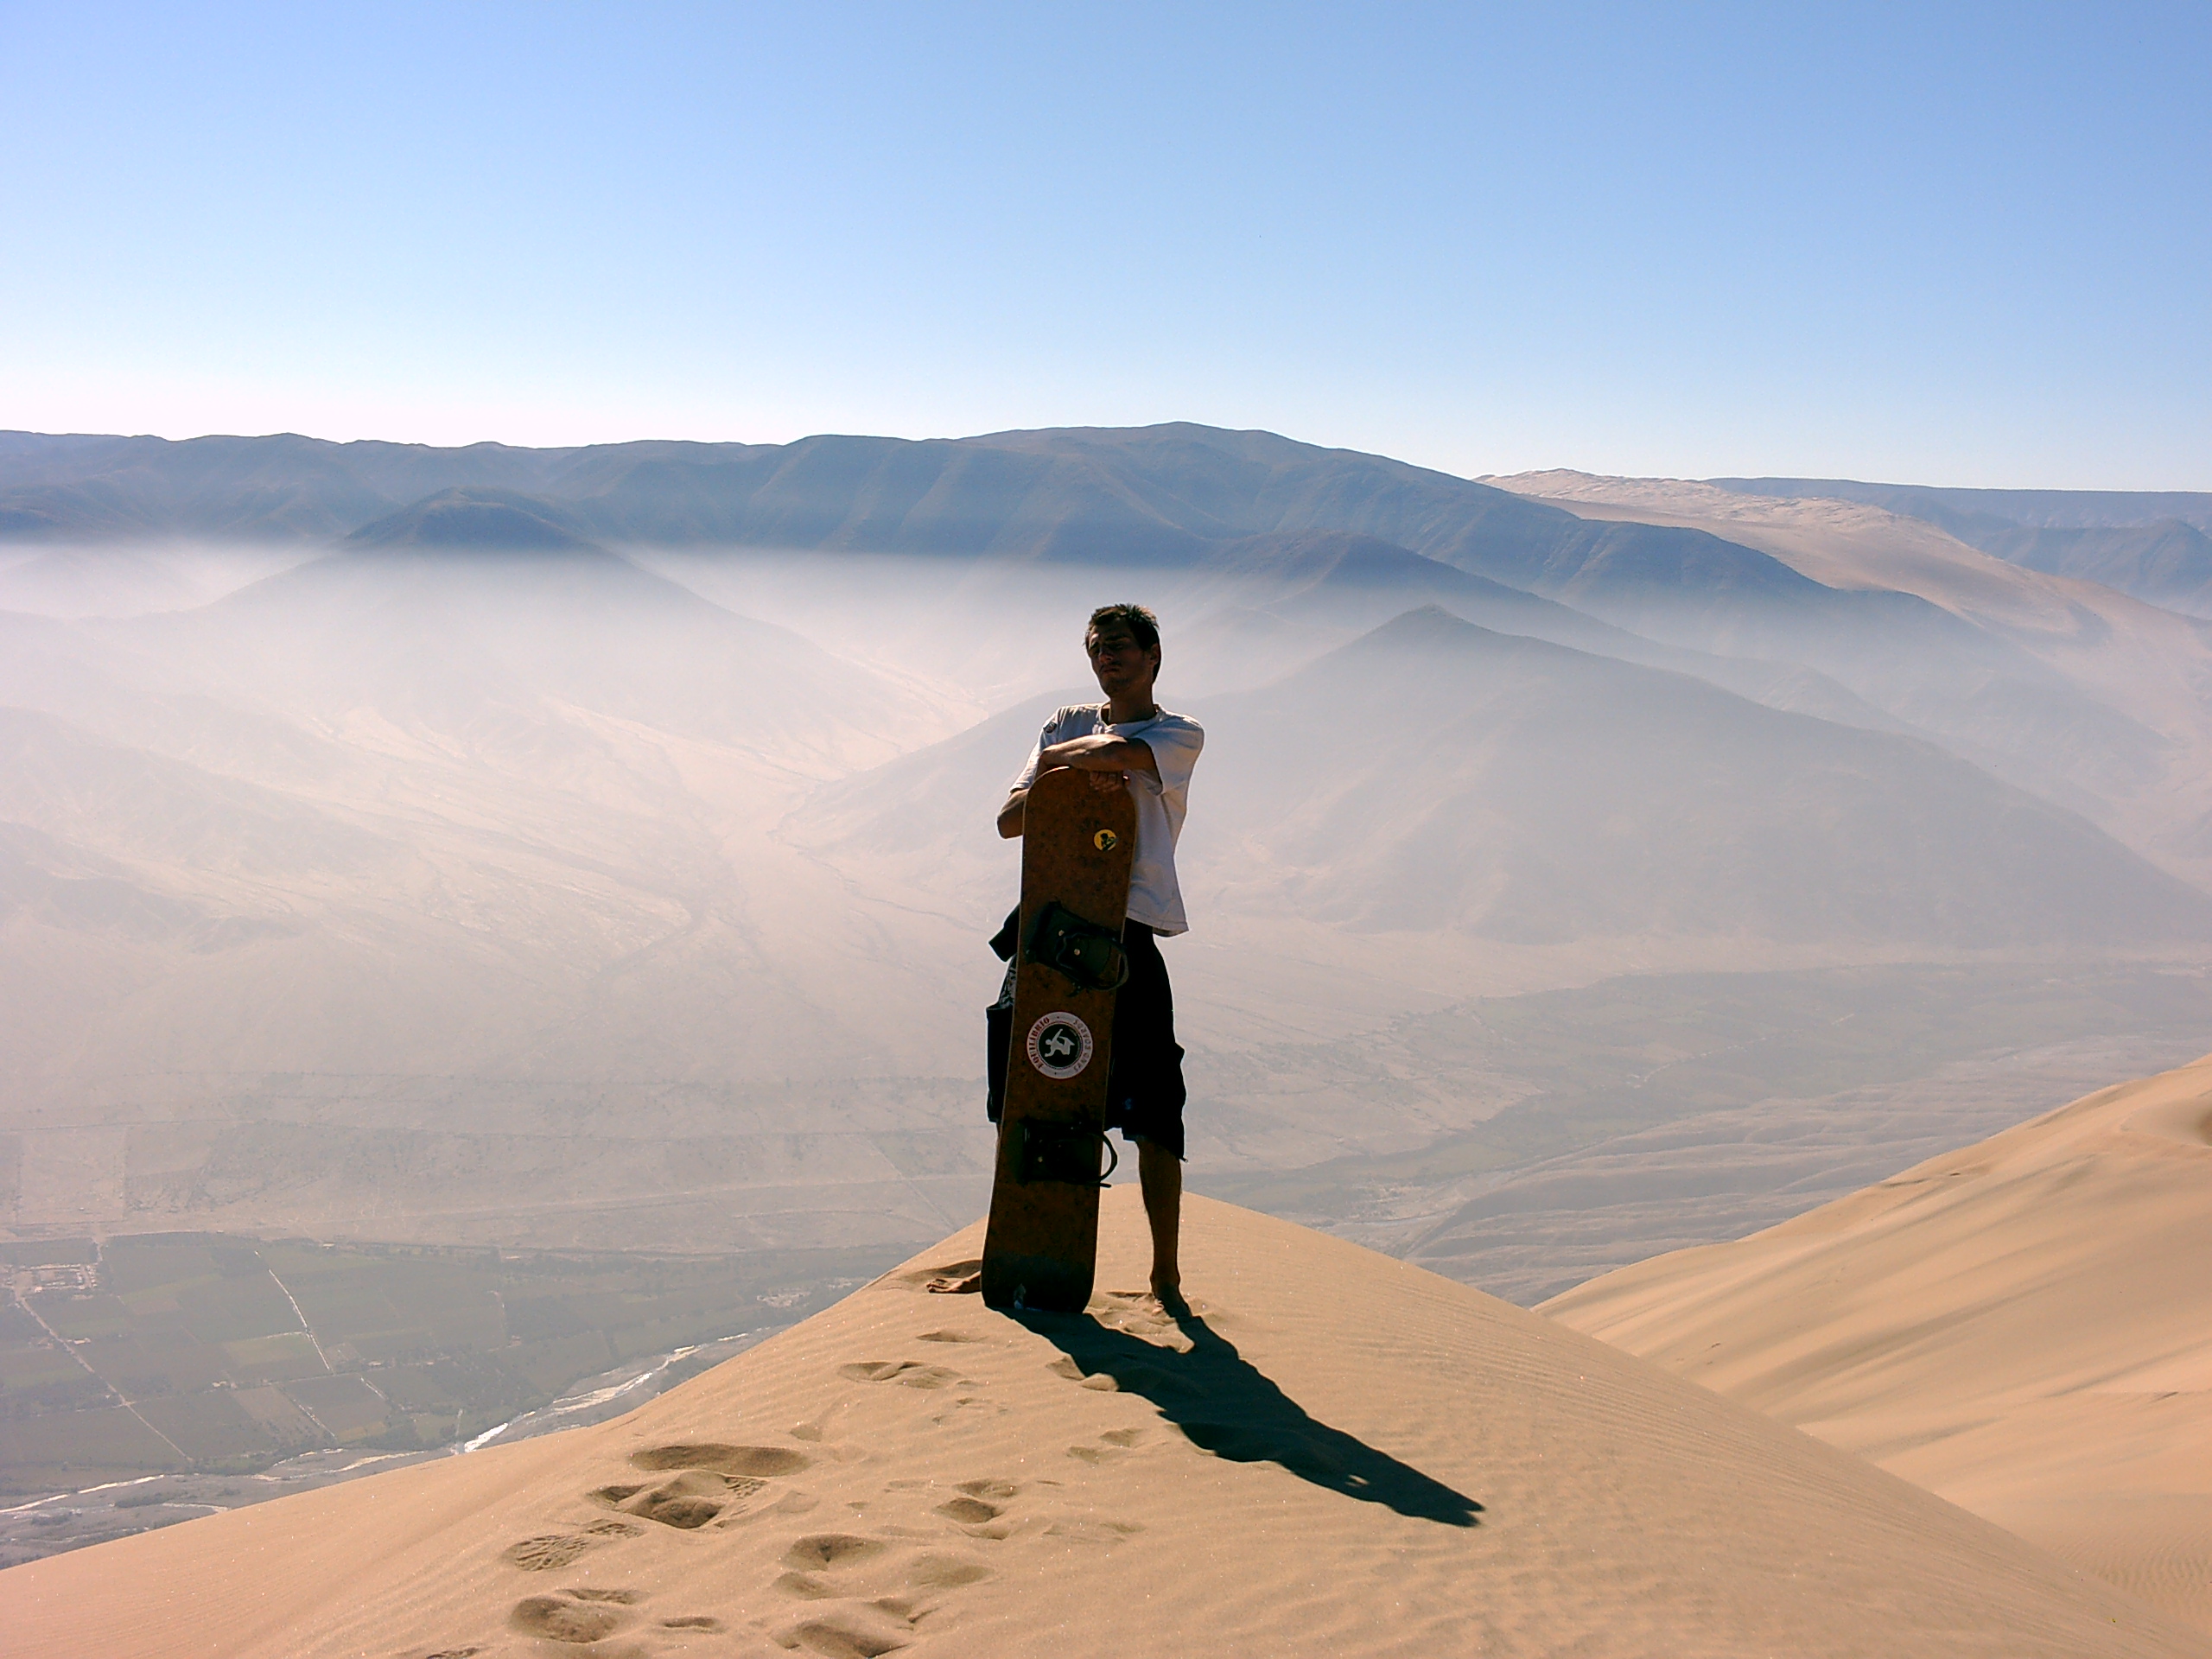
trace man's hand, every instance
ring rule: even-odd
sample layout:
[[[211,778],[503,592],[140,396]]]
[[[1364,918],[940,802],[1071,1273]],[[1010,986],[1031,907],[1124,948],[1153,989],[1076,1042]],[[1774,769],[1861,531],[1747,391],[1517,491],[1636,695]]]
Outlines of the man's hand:
[[[1128,787],[1131,772],[1140,772],[1158,778],[1157,762],[1148,745],[1141,741],[1097,734],[1050,746],[1039,752],[1038,774],[1062,769],[1075,769],[1084,772],[1093,791],[1104,793]],[[1018,838],[1022,836],[1027,790],[1014,791],[1000,810],[996,823],[1002,838]]]

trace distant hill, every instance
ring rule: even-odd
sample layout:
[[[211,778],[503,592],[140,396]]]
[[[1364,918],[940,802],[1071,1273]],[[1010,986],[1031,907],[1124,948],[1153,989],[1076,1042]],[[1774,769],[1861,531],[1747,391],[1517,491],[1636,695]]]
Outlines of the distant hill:
[[[2139,599],[2193,615],[2212,615],[2212,493],[1957,489],[1815,479],[1723,479],[1705,481],[1738,494],[1859,502],[1935,525],[1973,547],[2025,568],[2094,581]]]
[[[1207,702],[1204,812],[1193,817],[1181,862],[1210,912],[1299,918],[1350,931],[1455,931],[1521,944],[1700,932],[1786,942],[1829,940],[1973,948],[2212,938],[2212,900],[2143,861],[2092,826],[1919,741],[1765,708],[1696,679],[1476,626],[1433,607],[1408,613],[1269,687]],[[1054,697],[1039,697],[957,737],[825,788],[785,832],[832,856],[887,861],[922,887],[989,880],[996,868],[964,851]]]
[[[1818,588],[1767,556],[1701,532],[1632,524],[1591,525],[1559,509],[1481,484],[1374,455],[1302,444],[1274,435],[1175,423],[1140,429],[1073,429],[929,441],[822,435],[778,447],[645,442],[557,450],[329,443],[299,437],[85,440],[16,435],[0,451],[0,533],[19,539],[84,540],[155,535],[327,541],[357,533],[435,545],[513,545],[517,514],[608,544],[736,546],[1185,567],[1220,543],[1323,531],[1370,537],[1501,582],[1561,596],[1601,590],[1625,603],[1718,592],[1733,604],[1800,601]],[[507,510],[471,516],[469,501]]]
[[[2106,528],[2020,528],[1982,532],[1976,545],[2024,568],[2088,579],[2185,614],[2212,618],[2212,535],[2183,519],[2170,518],[2148,524]]]
[[[365,442],[337,444],[288,435],[263,438],[54,438],[10,433],[0,445],[0,532],[19,539],[94,539],[149,535],[334,540],[447,492],[498,492],[504,504],[612,543],[728,545],[1081,561],[1185,563],[1207,544],[1271,532],[1325,530],[1373,536],[1468,569],[1474,555],[1525,567],[1576,524],[1570,516],[1478,484],[1376,456],[1310,446],[1268,434],[1174,423],[1153,428],[1007,433],[968,439],[918,441],[826,435],[779,446],[643,442],[540,451],[486,444],[456,449]]]
[[[0,541],[92,543],[162,536],[301,543],[360,536],[379,543],[450,547],[569,545],[562,537],[637,546],[735,546],[1184,567],[1224,542],[1319,531],[1371,537],[1493,580],[1582,606],[1600,594],[1617,606],[1718,598],[1734,610],[1802,605],[1813,587],[1775,559],[1699,530],[1631,524],[1595,524],[1503,490],[1378,456],[1305,444],[1271,434],[1173,423],[1135,429],[1061,429],[927,441],[824,435],[780,446],[650,442],[542,450],[484,443],[456,448],[365,442],[339,444],[290,435],[186,440],[0,433]],[[1836,496],[1923,518],[2000,556],[2102,580],[2164,603],[2212,585],[2212,493],[1962,490],[1815,479],[1722,479],[1713,483],[1744,493]],[[2058,543],[2019,541],[2021,530],[2152,532]]]
[[[541,500],[511,492],[457,487],[443,491],[359,528],[346,538],[347,547],[358,549],[435,548],[518,551],[585,549],[594,544],[563,522],[568,516]]]
[[[1926,743],[1763,708],[1697,680],[1481,629],[1433,608],[1410,613],[1273,688],[1213,703],[1211,723],[1242,790],[1224,786],[1196,844],[1241,842],[1246,870],[1229,883],[1239,903],[1276,903],[1351,929],[1455,927],[1516,943],[1700,928],[1778,940],[1848,938],[1971,946],[2206,935],[2212,906],[2074,816],[2015,790]],[[1319,779],[1300,754],[1340,757]]]
[[[258,437],[213,436],[175,442],[153,437],[64,436],[11,433],[0,435],[0,532],[16,537],[80,541],[151,535],[283,541],[335,539],[408,504],[450,488],[473,486],[526,490],[546,482],[567,451],[538,451],[486,444],[457,448],[367,442],[340,444],[288,434]]]
[[[1459,605],[1471,584],[1446,593],[1438,565],[1488,582],[1482,601],[1494,609],[1506,588],[1541,594],[1677,647],[1806,665],[1867,695],[1869,679],[1936,677],[1945,698],[2003,679],[2033,682],[2033,665],[1910,595],[1833,591],[1766,554],[1699,529],[1587,520],[1506,491],[1376,455],[1179,423],[1136,429],[1065,429],[931,441],[822,435],[778,447],[647,442],[555,450],[327,443],[303,438],[51,439],[14,434],[0,449],[0,513],[31,539],[170,535],[354,541],[358,545],[525,549],[577,545],[745,547],[1257,575],[1274,573],[1290,584],[1395,590],[1367,620],[1427,601]],[[1321,556],[1314,537],[1353,538]]]
[[[1767,496],[1827,498],[1860,502],[1936,524],[1977,546],[1976,532],[2012,528],[2109,528],[2150,525],[2164,519],[2178,519],[2212,531],[2212,492],[2141,492],[1960,488],[1831,479],[1764,477],[1708,479],[1703,481],[1729,491]]]

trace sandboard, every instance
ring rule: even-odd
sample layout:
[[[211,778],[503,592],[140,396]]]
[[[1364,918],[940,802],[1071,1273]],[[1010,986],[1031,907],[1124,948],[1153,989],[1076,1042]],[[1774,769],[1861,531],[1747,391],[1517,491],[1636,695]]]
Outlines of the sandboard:
[[[995,1183],[982,1259],[982,1294],[993,1307],[1079,1313],[1090,1298],[1095,1275],[1103,1116],[1109,1069],[1115,992],[1084,985],[1083,977],[1036,959],[1039,918],[1057,923],[1071,916],[1119,938],[1124,924],[1135,834],[1135,805],[1127,788],[1101,792],[1079,771],[1062,770],[1043,773],[1029,791],[1024,813],[1021,902],[1014,1018],[1000,1127]]]

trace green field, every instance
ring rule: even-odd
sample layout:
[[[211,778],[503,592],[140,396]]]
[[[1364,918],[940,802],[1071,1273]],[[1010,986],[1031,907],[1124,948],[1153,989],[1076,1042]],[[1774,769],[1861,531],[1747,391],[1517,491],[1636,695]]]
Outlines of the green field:
[[[891,1263],[881,1251],[798,1251],[693,1258],[326,1244],[203,1233],[0,1244],[0,1265],[11,1293],[0,1309],[0,1496],[45,1493],[156,1473],[245,1474],[315,1446],[407,1451],[464,1440],[556,1399],[572,1384],[624,1363],[802,1319]]]

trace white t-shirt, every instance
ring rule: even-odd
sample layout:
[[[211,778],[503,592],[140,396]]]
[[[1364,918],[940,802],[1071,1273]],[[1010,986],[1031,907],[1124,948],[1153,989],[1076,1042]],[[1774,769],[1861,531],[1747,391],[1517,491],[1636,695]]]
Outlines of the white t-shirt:
[[[1167,936],[1188,931],[1174,864],[1174,849],[1185,817],[1190,778],[1205,741],[1202,728],[1188,717],[1159,709],[1151,719],[1111,725],[1104,719],[1107,705],[1103,703],[1060,708],[1045,724],[1027,763],[1009,789],[1024,791],[1034,782],[1042,748],[1079,737],[1102,734],[1146,742],[1159,770],[1157,779],[1139,769],[1127,773],[1136,809],[1136,836],[1128,916]]]

